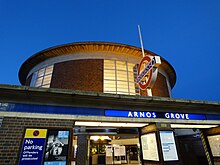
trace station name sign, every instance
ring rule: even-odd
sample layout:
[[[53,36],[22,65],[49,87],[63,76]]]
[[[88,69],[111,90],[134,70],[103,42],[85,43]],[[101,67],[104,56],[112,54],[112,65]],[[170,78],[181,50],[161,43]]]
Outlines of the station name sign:
[[[168,119],[185,120],[206,120],[206,119],[205,115],[201,114],[192,114],[184,113],[166,112],[161,112],[139,111],[131,111],[113,110],[105,110],[105,116],[120,117],[137,118],[157,118]]]
[[[21,104],[4,103],[4,107],[0,102],[0,112],[19,112],[26,113],[24,112],[33,113],[42,113],[53,114],[74,115],[95,116],[102,116],[117,117],[138,118],[159,118],[166,119],[187,120],[219,120],[220,122],[220,115],[219,113],[215,114],[196,114],[190,113],[172,112],[166,111],[168,112],[163,112],[143,111],[127,110],[109,109],[93,108],[75,107],[53,106],[43,105]]]

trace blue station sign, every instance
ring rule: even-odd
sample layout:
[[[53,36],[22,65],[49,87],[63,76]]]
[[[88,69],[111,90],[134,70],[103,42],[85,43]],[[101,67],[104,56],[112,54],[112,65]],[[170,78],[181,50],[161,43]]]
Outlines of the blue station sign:
[[[146,111],[124,110],[110,109],[94,108],[76,107],[54,106],[45,105],[23,104],[15,103],[17,104],[8,103],[0,104],[0,111],[7,112],[23,112],[34,113],[55,114],[74,115],[95,116],[103,116],[116,117],[137,118],[158,118],[167,119],[188,120],[220,120],[220,114],[196,114],[192,113],[170,112],[164,112]]]
[[[113,110],[105,110],[105,116],[118,117],[138,118],[156,118],[169,119],[186,120],[206,120],[206,116],[202,114],[194,114],[182,113],[164,112],[156,112],[146,111],[148,112],[142,111],[131,111]]]

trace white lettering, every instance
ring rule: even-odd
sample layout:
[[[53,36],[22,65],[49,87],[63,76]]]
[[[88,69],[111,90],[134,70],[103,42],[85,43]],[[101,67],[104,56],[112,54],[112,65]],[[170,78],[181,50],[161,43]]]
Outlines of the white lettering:
[[[129,111],[128,116],[129,117],[133,117],[132,112]]]
[[[33,140],[27,140],[26,138],[25,143],[26,144],[33,144]]]
[[[189,114],[185,114],[173,113],[165,113],[165,118],[170,119],[188,119],[189,121]]]
[[[146,114],[149,119],[151,117],[151,113],[149,112],[146,113]]]
[[[165,117],[169,119],[170,117],[168,112],[167,114],[166,112]]]
[[[177,112],[175,115],[176,120],[177,119],[181,118],[180,117],[180,116]]]
[[[42,147],[44,146],[33,145],[31,146],[24,146],[24,151],[27,150],[40,150],[40,152],[43,148]]]
[[[145,113],[144,112],[140,112],[140,117],[145,117]]]
[[[136,112],[134,112],[134,117],[138,117],[138,113]]]
[[[185,115],[184,114],[180,114],[180,115],[183,120],[185,117]]]

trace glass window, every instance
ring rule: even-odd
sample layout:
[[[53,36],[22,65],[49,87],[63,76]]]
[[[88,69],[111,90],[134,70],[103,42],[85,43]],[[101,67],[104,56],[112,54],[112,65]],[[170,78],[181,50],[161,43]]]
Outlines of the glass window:
[[[50,86],[51,80],[53,69],[53,65],[49,65],[51,66],[48,66],[44,68],[39,69],[39,70],[34,72],[32,76],[32,80],[31,81],[30,86],[36,87],[40,87],[49,88]]]
[[[134,72],[136,65],[125,61],[108,60],[104,60],[104,93],[110,93],[121,94],[134,95],[138,94],[137,91],[136,89],[135,91],[135,83],[134,81],[135,77]]]

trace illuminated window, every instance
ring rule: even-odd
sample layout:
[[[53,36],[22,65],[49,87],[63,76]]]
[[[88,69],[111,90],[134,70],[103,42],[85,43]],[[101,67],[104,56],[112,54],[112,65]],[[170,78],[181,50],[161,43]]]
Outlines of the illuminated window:
[[[33,73],[33,74],[30,86],[36,87],[40,87],[49,88],[50,86],[51,80],[53,69],[53,65],[51,65],[44,68],[41,68],[41,69]]]
[[[125,61],[106,60],[104,60],[104,93],[109,93],[122,94],[133,95],[137,94],[135,87],[134,79],[135,79],[134,71],[136,67],[135,68],[135,64],[129,63]]]

